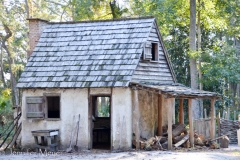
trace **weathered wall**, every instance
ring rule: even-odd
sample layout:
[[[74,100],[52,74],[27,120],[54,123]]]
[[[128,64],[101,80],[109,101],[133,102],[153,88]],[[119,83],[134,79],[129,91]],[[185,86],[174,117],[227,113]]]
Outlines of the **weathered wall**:
[[[175,98],[162,98],[164,99],[162,117],[163,115],[162,119],[163,117],[162,121],[163,119],[163,126],[166,125],[168,125],[168,107],[172,107],[172,112],[173,114],[172,121],[173,119],[172,123],[175,124]]]
[[[55,90],[54,89],[48,90],[42,90],[23,90],[22,105],[23,105],[22,110],[22,147],[31,147],[34,143],[34,139],[31,133],[31,131],[35,130],[58,129],[60,130],[60,149],[66,149],[69,145],[72,126],[73,115],[81,114],[78,144],[82,150],[88,148],[88,89],[77,89]],[[49,120],[51,119],[38,120],[30,119],[26,118],[26,103],[25,101],[27,96],[43,96],[43,93],[60,93],[61,95],[60,104],[61,102],[60,115],[60,120]]]
[[[149,138],[156,135],[157,131],[158,119],[158,95],[153,93],[154,92],[149,92],[145,90],[139,90],[138,93],[139,102],[140,116],[140,120],[139,124],[140,130],[140,136],[144,138]]]
[[[153,136],[157,135],[158,119],[158,94],[144,90],[138,90],[139,105],[140,113],[140,120],[139,124],[140,130],[140,136],[147,139]],[[173,111],[173,123],[175,123],[175,99],[173,98],[164,98],[163,105],[162,114],[163,126],[168,124],[168,107],[172,107]]]
[[[112,131],[112,149],[115,150],[120,148],[121,149],[126,149],[131,148],[132,142],[132,105],[131,90],[128,88],[115,88],[113,89],[112,98],[112,102],[111,119],[112,125],[111,123]]]
[[[72,126],[73,115],[77,116],[80,112],[81,115],[78,142],[78,146],[80,146],[80,149],[88,149],[88,141],[90,140],[90,136],[88,128],[88,89],[68,89],[62,90],[52,89],[42,90],[24,90],[23,92],[22,105],[23,103],[22,112],[22,147],[32,147],[34,143],[34,139],[30,131],[36,130],[59,129],[60,133],[60,149],[66,149],[69,145]],[[112,149],[126,149],[131,148],[132,132],[132,111],[131,90],[128,88],[112,88],[111,113],[111,137]],[[61,97],[60,120],[53,120],[47,119],[41,120],[37,120],[26,118],[26,105],[25,98],[31,96],[43,96],[44,93],[60,93]],[[90,95],[105,94],[111,95],[111,89],[97,88],[91,88],[90,91]],[[75,122],[78,120],[75,118]]]

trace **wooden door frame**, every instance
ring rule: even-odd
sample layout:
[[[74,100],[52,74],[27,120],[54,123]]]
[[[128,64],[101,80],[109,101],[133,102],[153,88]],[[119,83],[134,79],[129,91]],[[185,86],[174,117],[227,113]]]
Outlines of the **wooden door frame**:
[[[89,133],[88,149],[92,149],[93,141],[93,137],[92,120],[92,113],[93,105],[92,100],[93,102],[93,97],[110,97],[110,112],[109,110],[110,114],[110,150],[112,150],[112,92],[109,94],[90,94],[90,89],[88,89],[88,135]]]

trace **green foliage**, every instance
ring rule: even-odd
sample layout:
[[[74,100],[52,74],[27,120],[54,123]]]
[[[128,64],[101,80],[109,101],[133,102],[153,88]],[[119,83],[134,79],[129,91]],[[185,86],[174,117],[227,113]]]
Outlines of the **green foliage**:
[[[99,117],[109,117],[110,110],[110,106],[108,105],[104,105],[98,108],[98,113]]]
[[[0,100],[0,110],[9,109],[11,108],[10,105],[11,107],[10,103],[11,95],[11,91],[8,87],[7,89],[5,89],[1,91]]]
[[[204,80],[203,81],[206,86],[213,85],[217,83],[222,81],[226,81],[232,83],[240,83],[240,59],[237,55],[236,53],[236,49],[231,46],[225,45],[221,47],[216,46],[215,50],[209,50],[206,54],[210,55],[211,59],[206,59],[209,61],[206,61],[203,65]]]

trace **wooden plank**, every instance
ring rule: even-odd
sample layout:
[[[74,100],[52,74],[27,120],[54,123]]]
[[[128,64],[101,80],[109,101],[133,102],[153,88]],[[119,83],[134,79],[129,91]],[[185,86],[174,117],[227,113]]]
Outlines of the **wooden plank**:
[[[88,134],[89,132],[88,139],[88,149],[92,149],[92,137],[93,139],[92,132],[92,96],[90,94],[90,88],[88,88]]]
[[[26,97],[26,103],[29,104],[39,103],[43,103],[43,97]]]
[[[132,121],[135,130],[132,131],[135,132],[136,142],[136,149],[140,149],[139,141],[140,139],[140,133],[139,124],[140,114],[139,107],[138,92],[137,88],[133,88],[132,90],[133,94],[133,99],[132,97],[133,101],[133,123]]]
[[[175,147],[179,147],[181,145],[189,139],[189,135],[187,134],[182,140],[175,144],[174,145]]]
[[[162,114],[163,102],[164,104],[163,99],[163,95],[159,94],[158,97],[158,136],[162,136],[162,126],[163,122],[162,119]]]
[[[188,116],[189,120],[189,135],[190,139],[189,137],[190,141],[190,146],[193,147],[194,147],[194,138],[193,123],[193,118],[192,103],[192,99],[188,99],[188,104],[189,118]]]
[[[149,70],[142,71],[138,70],[135,70],[134,75],[144,75],[157,76],[159,77],[162,76],[160,77],[165,76],[168,77],[166,76],[171,76],[171,73],[169,72],[165,72],[161,71],[161,72],[152,71],[152,70],[150,67]]]
[[[179,122],[182,124],[184,124],[184,112],[183,103],[184,99],[180,99],[179,113]]]
[[[44,113],[42,112],[28,112],[27,114],[27,118],[43,118],[44,117]]]
[[[168,150],[171,150],[172,148],[172,120],[173,122],[172,118],[173,120],[172,113],[172,106],[168,106]]]
[[[210,134],[210,138],[213,139],[215,138],[215,117],[214,119],[215,113],[215,107],[214,109],[215,98],[212,98],[211,101],[211,121]]]

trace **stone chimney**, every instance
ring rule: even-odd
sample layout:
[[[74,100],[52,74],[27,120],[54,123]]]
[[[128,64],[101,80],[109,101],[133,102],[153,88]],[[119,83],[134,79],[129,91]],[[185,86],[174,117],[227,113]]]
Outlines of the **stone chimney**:
[[[28,60],[38,42],[39,39],[44,29],[48,22],[49,21],[37,18],[31,18],[26,20],[30,21],[29,22],[29,33],[28,35],[29,39],[29,43],[30,49],[27,54],[27,58]]]

